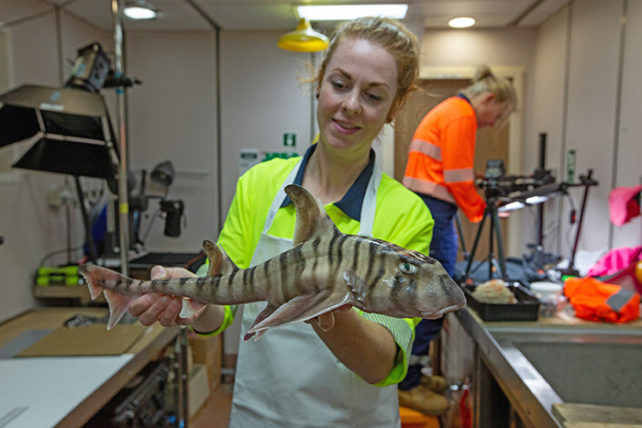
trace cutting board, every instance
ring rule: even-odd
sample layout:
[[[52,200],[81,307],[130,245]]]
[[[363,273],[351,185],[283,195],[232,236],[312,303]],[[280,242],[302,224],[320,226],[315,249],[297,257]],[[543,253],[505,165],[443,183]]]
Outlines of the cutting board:
[[[563,403],[563,404],[553,404],[553,415],[563,424],[565,428],[642,428],[642,408],[594,405],[590,404]]]

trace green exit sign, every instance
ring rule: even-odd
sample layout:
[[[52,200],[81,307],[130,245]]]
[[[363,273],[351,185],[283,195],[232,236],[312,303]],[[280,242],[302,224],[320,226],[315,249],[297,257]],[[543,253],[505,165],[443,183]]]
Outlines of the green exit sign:
[[[296,145],[296,133],[284,133],[283,136],[283,146],[286,147],[295,147]]]

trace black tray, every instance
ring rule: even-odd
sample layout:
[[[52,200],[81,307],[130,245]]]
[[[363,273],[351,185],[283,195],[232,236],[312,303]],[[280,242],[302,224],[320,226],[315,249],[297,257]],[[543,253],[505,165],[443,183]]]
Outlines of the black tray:
[[[482,303],[475,299],[472,295],[477,285],[467,285],[463,286],[468,305],[477,312],[481,319],[485,321],[534,321],[538,320],[539,301],[527,288],[518,283],[508,284],[508,287],[513,293],[519,302],[512,304]]]

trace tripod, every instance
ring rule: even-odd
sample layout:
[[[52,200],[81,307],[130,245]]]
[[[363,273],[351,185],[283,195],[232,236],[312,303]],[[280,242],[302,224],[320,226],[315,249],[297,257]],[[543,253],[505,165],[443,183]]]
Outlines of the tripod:
[[[480,240],[486,218],[490,217],[490,222],[489,251],[487,256],[489,271],[489,279],[492,279],[495,271],[499,272],[500,278],[506,281],[506,266],[501,234],[499,219],[497,208],[497,200],[496,196],[489,196],[487,191],[487,205],[482,219],[479,225],[471,251],[468,255],[466,268],[463,280],[465,284],[468,280],[470,275],[481,266],[481,262],[471,273],[472,262]],[[495,235],[497,242],[498,259],[494,254],[493,235]]]

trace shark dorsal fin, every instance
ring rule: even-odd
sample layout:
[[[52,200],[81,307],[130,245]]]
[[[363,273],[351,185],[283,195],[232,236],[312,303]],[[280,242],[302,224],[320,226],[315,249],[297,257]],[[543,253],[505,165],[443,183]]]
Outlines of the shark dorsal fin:
[[[203,248],[209,260],[208,276],[222,275],[230,273],[237,267],[234,264],[220,247],[212,241],[206,240],[203,243]]]
[[[292,201],[296,211],[296,222],[294,236],[294,245],[310,240],[315,236],[327,233],[336,227],[327,215],[324,208],[319,200],[303,187],[295,184],[290,184],[285,187],[285,191]]]

